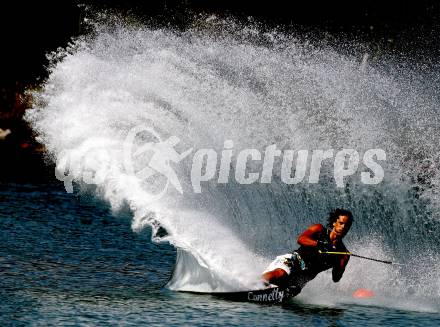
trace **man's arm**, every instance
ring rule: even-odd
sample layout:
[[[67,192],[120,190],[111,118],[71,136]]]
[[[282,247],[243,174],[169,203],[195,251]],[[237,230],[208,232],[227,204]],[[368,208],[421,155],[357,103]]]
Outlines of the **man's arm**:
[[[349,260],[349,255],[344,255],[340,260],[337,265],[333,267],[332,272],[332,278],[334,283],[339,282],[339,281],[342,277],[343,274],[345,270],[345,268]]]
[[[323,225],[321,224],[316,224],[312,225],[299,236],[297,242],[299,245],[311,247],[316,247],[318,244],[317,239],[318,241],[319,236],[325,229]]]

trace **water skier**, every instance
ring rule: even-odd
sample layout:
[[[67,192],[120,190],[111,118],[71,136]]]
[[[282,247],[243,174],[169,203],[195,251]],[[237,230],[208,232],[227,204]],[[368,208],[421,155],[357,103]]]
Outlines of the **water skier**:
[[[321,224],[316,224],[312,225],[299,236],[297,241],[300,247],[292,253],[278,256],[268,267],[264,272],[262,276],[265,282],[276,285],[283,288],[288,287],[294,288],[297,295],[306,283],[313,279],[321,272],[332,268],[332,278],[334,282],[338,282],[342,277],[349,259],[349,255],[341,254],[325,254],[325,252],[348,252],[342,240],[349,230],[353,221],[353,217],[350,211],[342,209],[336,209],[329,214],[327,229]]]

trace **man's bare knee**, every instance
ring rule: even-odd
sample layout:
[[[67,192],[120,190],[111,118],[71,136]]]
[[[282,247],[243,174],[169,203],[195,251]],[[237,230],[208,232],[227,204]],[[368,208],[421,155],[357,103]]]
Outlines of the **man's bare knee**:
[[[275,269],[275,270],[267,272],[262,275],[263,279],[268,280],[266,281],[271,282],[283,279],[287,277],[287,272],[280,268]]]

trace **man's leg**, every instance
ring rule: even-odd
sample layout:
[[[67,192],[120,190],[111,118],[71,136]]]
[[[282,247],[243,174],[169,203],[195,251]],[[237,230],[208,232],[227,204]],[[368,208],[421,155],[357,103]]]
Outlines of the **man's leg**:
[[[262,278],[269,283],[279,286],[283,287],[288,285],[288,273],[284,270],[280,268],[276,268],[276,269],[267,272],[262,275]]]

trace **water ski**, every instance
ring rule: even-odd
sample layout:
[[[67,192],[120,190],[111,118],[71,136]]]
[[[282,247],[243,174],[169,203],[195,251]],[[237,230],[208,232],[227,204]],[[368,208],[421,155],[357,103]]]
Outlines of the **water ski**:
[[[196,292],[189,292],[192,293],[203,294],[207,294],[224,299],[232,301],[247,302],[253,302],[267,304],[279,303],[283,303],[287,301],[295,296],[300,293],[300,289],[293,287],[286,288],[274,287],[264,289],[233,292],[212,292],[208,293]]]

